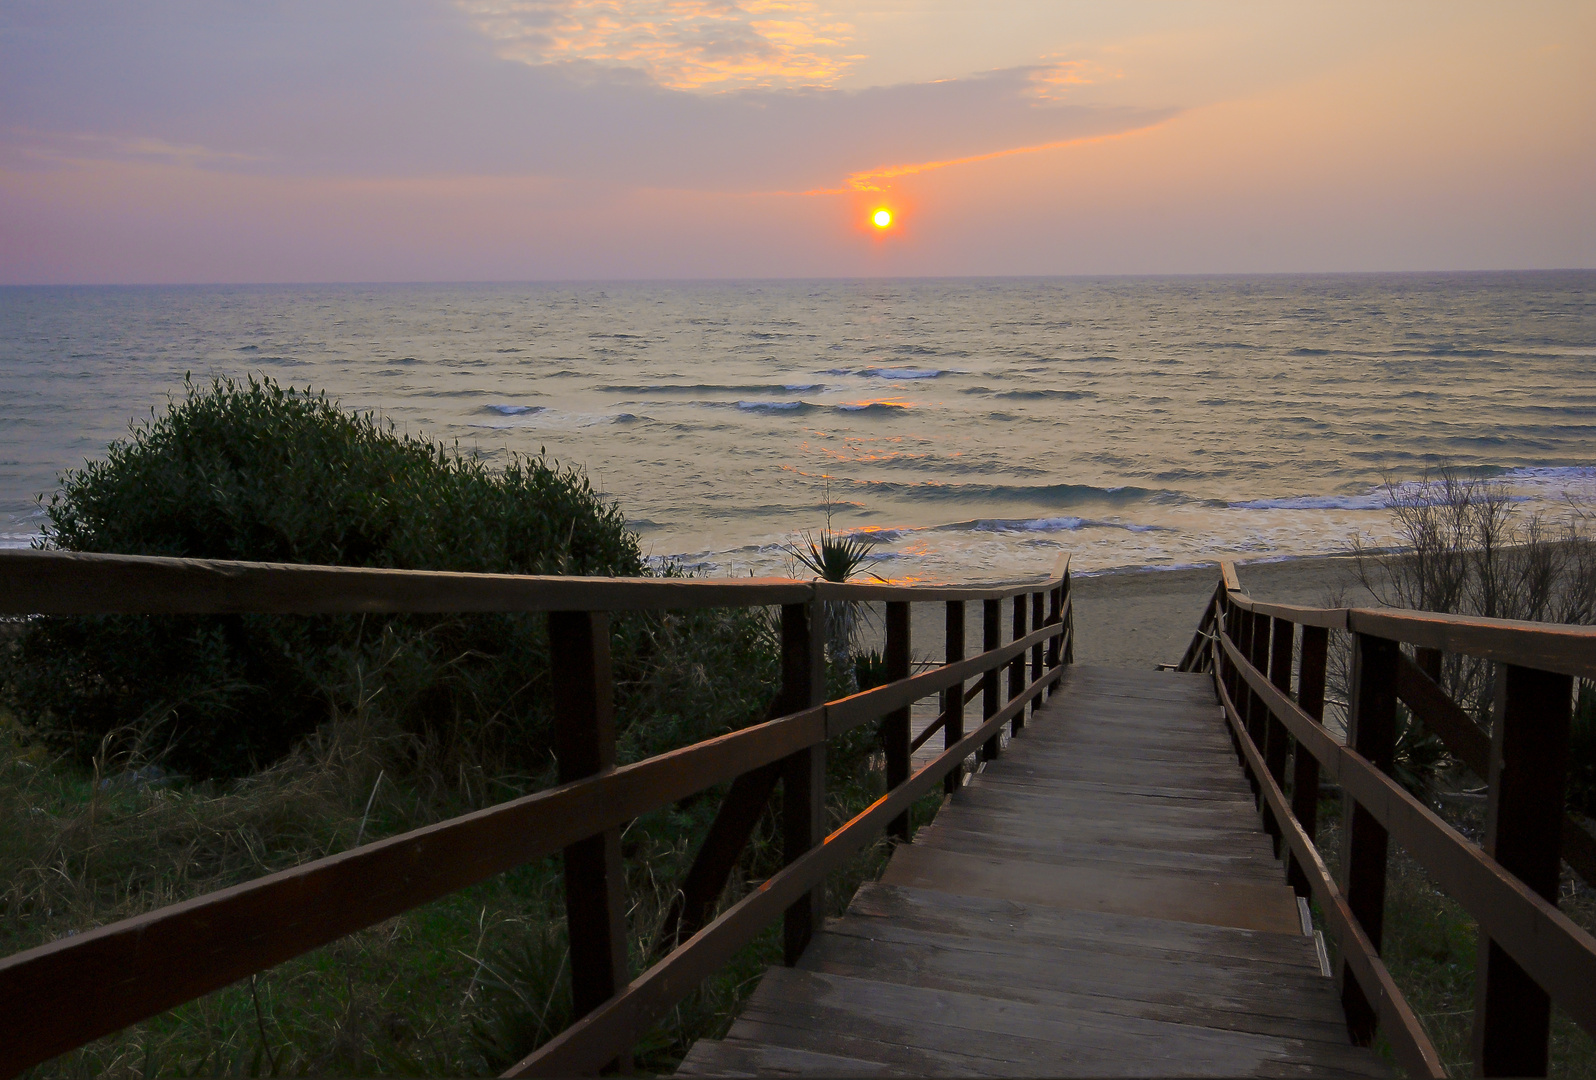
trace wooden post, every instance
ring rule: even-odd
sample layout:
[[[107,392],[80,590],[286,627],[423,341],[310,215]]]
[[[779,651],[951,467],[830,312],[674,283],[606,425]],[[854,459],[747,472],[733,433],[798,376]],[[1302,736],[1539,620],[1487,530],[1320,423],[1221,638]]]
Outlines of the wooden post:
[[[1059,623],[1061,619],[1064,591],[1064,586],[1062,582],[1057,586],[1049,591],[1049,609],[1047,620],[1048,625]],[[1046,664],[1049,670],[1059,665],[1061,653],[1060,646],[1060,638],[1056,637],[1049,641],[1046,654]]]
[[[1246,679],[1241,663],[1237,661],[1234,674],[1235,692],[1233,700],[1240,715],[1242,730],[1255,744],[1259,742],[1255,729],[1254,710],[1255,697]],[[1233,616],[1236,622],[1237,636],[1235,643],[1242,658],[1251,662],[1255,657],[1254,639],[1257,635],[1258,625],[1253,613],[1233,606]],[[1246,755],[1237,749],[1257,806],[1262,806],[1261,786],[1259,778],[1253,774]]]
[[[822,742],[790,755],[782,761],[784,863],[790,864],[821,843],[827,834],[825,799],[826,744]],[[789,712],[825,703],[825,679],[823,601],[782,606],[782,703]],[[823,881],[784,912],[784,959],[788,967],[796,964],[817,929],[823,924],[825,909],[825,887]]]
[[[1348,723],[1348,745],[1382,771],[1391,773],[1394,757],[1396,705],[1396,675],[1400,655],[1398,643],[1361,633],[1354,635],[1350,716]],[[1343,819],[1346,824],[1343,891],[1348,905],[1376,951],[1381,949],[1389,835],[1372,814],[1348,795]],[[1357,1045],[1369,1045],[1375,1033],[1377,1016],[1366,994],[1344,961],[1341,970],[1342,998],[1351,1037]]]
[[[1295,624],[1285,619],[1275,618],[1271,620],[1271,642],[1268,667],[1268,674],[1271,684],[1289,698],[1295,629]],[[1277,786],[1284,790],[1286,761],[1289,750],[1289,734],[1284,724],[1265,708],[1265,744],[1262,748],[1267,770]],[[1281,830],[1273,812],[1266,807],[1265,824],[1273,839],[1275,855],[1279,857],[1281,850]]]
[[[945,625],[946,638],[945,649],[945,661],[950,664],[963,660],[966,650],[965,602],[949,600],[946,604]],[[963,738],[964,682],[958,682],[943,693],[943,711],[949,716],[944,727],[944,748],[952,747]],[[951,794],[957,791],[962,783],[962,766],[951,770],[944,779],[944,792]]]
[[[1268,679],[1270,663],[1270,639],[1271,619],[1266,615],[1253,613],[1251,617],[1252,624],[1250,653],[1249,658],[1253,667]],[[1268,710],[1261,696],[1249,688],[1248,729],[1255,745],[1261,753],[1265,750]]]
[[[777,783],[785,778],[789,767],[802,768],[796,760],[772,763],[739,776],[730,787],[697,852],[666,917],[659,945],[661,955],[691,936],[710,920],[714,907],[773,794]],[[811,634],[811,625],[822,626],[822,607],[811,612],[809,604],[782,605],[781,686],[767,713],[769,720],[824,703],[824,666],[823,635],[817,630]],[[786,806],[805,805],[805,796],[788,794]],[[804,851],[802,834],[793,834],[789,839]],[[823,820],[814,835],[813,844],[825,836]],[[787,786],[789,793],[803,781],[793,776]],[[823,805],[823,793],[814,800]],[[819,748],[822,769],[824,748]]]
[[[1032,594],[1032,630],[1041,629],[1044,625],[1044,592],[1038,591]],[[1030,682],[1034,683],[1042,677],[1043,670],[1043,645],[1039,643],[1032,647]],[[1032,700],[1031,711],[1033,717],[1042,707],[1044,699],[1039,695]]]
[[[985,600],[983,604],[983,651],[989,652],[1001,646],[1001,600]],[[983,720],[990,718],[1000,711],[999,698],[999,674],[995,668],[985,672],[982,677],[983,697]],[[995,731],[983,744],[981,756],[983,761],[995,760],[999,756],[1001,748],[1000,733]]]
[[[1298,676],[1297,705],[1315,721],[1322,721],[1323,716],[1328,652],[1328,628],[1304,625],[1302,633],[1302,645]],[[1299,743],[1295,749],[1293,763],[1292,813],[1311,842],[1317,842],[1317,812],[1319,797],[1320,768],[1316,759]],[[1291,856],[1288,862],[1288,881],[1298,896],[1311,897],[1311,889],[1307,876],[1295,857]]]
[[[1572,711],[1572,677],[1504,664],[1498,666],[1497,695],[1491,745],[1485,852],[1551,904],[1558,904],[1560,848]],[[1475,1073],[1480,1076],[1547,1076],[1550,997],[1499,945],[1481,933],[1476,973],[1476,1004],[1474,1034]]]
[[[1011,703],[1023,693],[1025,685],[1025,655],[1021,652],[1013,658],[1009,665],[1008,677],[1009,689],[1008,699]],[[1012,599],[1012,615],[1013,641],[1018,641],[1026,635],[1027,615],[1027,602],[1025,594],[1017,594]],[[1018,735],[1024,726],[1024,712],[1022,708],[1010,722],[1011,736]]]
[[[884,748],[887,789],[891,790],[908,779],[910,774],[910,710],[908,706],[887,714],[880,723]],[[889,601],[886,605],[886,631],[885,656],[886,678],[890,683],[910,676],[910,605],[904,601]],[[889,823],[887,832],[906,844],[910,838],[909,817],[907,812]]]
[[[1229,625],[1233,644],[1241,657],[1251,657],[1252,615],[1231,603]],[[1243,728],[1248,727],[1250,712],[1250,696],[1238,662],[1232,660],[1231,685],[1232,700],[1240,714]]]
[[[1070,631],[1067,643],[1064,648],[1062,662],[1066,664],[1074,664],[1074,636],[1073,632],[1074,618],[1073,608],[1071,607],[1067,620]],[[1070,599],[1072,592],[1072,581],[1067,571],[1060,586],[1061,596],[1061,611],[1065,601]]]
[[[1435,683],[1440,684],[1442,676],[1441,672],[1443,654],[1440,649],[1420,647],[1416,647],[1414,657],[1416,665]]]
[[[549,613],[549,630],[555,746],[559,783],[567,783],[615,768],[616,737],[613,713],[608,614],[562,611]],[[629,981],[625,912],[625,879],[618,830],[612,829],[564,848],[563,857],[573,1008],[573,1017],[583,1017],[625,987]],[[629,1069],[630,1052],[623,1049],[617,1060],[623,1069]]]

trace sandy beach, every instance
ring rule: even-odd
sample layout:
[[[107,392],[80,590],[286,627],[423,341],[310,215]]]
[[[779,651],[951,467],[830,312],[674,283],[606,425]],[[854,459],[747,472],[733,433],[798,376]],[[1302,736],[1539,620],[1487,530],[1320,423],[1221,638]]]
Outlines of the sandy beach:
[[[1079,663],[1145,668],[1180,660],[1220,574],[1217,564],[1193,569],[1163,570],[1139,568],[1073,578],[1076,631],[1075,660]],[[1339,589],[1351,603],[1370,603],[1356,582],[1352,556],[1333,556],[1237,564],[1242,587],[1254,598],[1303,605],[1327,604]],[[944,645],[944,612],[941,604],[914,604],[911,609],[912,654],[917,661],[942,661]],[[967,656],[980,652],[981,618],[978,604],[966,612]],[[870,629],[880,636],[880,614],[875,612]],[[1009,609],[1004,605],[1004,637],[1009,637]]]

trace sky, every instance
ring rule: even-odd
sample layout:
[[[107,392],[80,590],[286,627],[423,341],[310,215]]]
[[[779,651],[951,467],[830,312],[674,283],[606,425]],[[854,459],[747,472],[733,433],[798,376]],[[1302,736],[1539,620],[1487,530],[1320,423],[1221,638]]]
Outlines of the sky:
[[[1302,272],[1596,267],[1596,4],[1577,2],[1240,3],[1187,0],[233,0],[0,0],[0,284],[412,281]]]

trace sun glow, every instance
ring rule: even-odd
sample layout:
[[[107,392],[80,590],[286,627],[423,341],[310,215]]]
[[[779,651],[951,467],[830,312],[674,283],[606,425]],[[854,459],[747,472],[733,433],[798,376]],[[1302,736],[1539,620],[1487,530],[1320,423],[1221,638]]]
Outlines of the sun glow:
[[[893,217],[890,211],[884,208],[875,210],[872,216],[872,221],[875,226],[880,229],[884,229],[888,227],[892,224]]]

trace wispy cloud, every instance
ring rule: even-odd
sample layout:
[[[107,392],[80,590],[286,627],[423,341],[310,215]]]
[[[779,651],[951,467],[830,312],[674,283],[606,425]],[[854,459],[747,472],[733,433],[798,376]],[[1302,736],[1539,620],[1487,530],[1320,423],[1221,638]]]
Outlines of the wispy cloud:
[[[849,52],[852,28],[808,0],[456,0],[483,33],[498,42],[501,56],[531,64],[586,64],[637,71],[654,83],[672,89],[694,92],[832,86],[859,57]]]
[[[1055,55],[1043,57],[1042,62],[1031,71],[1030,78],[1033,96],[1045,101],[1064,101],[1078,88],[1124,77],[1122,71],[1110,68],[1094,61]]]
[[[1144,124],[1111,133],[1078,137],[957,157],[884,166],[854,173],[848,177],[847,187],[842,189],[822,189],[804,194],[839,194],[845,191],[876,192],[887,190],[892,181],[905,177],[946,168],[1106,141],[1158,126],[1168,119],[1167,115],[1150,117]]]
[[[226,163],[259,162],[259,156],[188,143],[179,143],[151,136],[81,132],[43,132],[20,127],[11,127],[0,140],[12,151],[34,160],[66,163],[113,160],[130,160],[194,166],[213,166]]]

